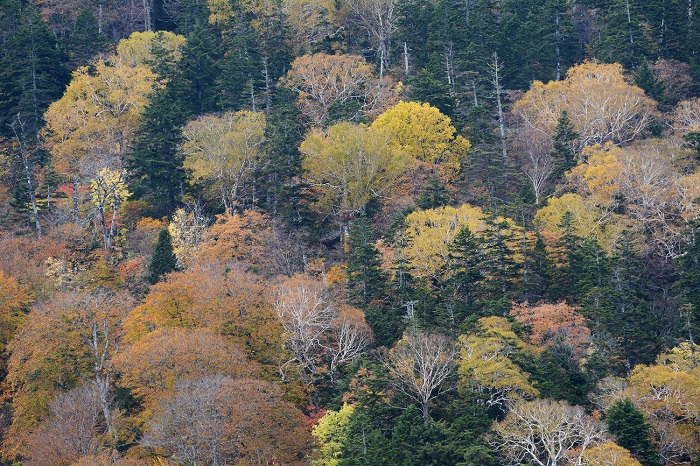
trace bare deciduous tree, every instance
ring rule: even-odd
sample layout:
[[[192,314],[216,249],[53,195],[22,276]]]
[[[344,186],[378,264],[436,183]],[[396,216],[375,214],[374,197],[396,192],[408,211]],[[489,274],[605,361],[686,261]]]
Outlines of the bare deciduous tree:
[[[280,365],[280,373],[284,379],[289,369],[296,368],[303,381],[308,385],[312,384],[326,373],[333,379],[340,365],[362,354],[372,341],[372,334],[360,310],[347,306],[337,306],[333,301],[328,289],[323,283],[308,276],[297,274],[277,287],[276,292],[275,310],[285,331],[285,345],[290,357]]]
[[[492,442],[507,465],[518,465],[524,463],[542,466],[554,466],[566,464],[581,464],[581,458],[588,448],[605,441],[606,433],[602,424],[586,414],[583,408],[570,405],[564,401],[555,401],[547,399],[538,399],[531,401],[518,401],[511,405],[509,411],[504,420],[495,424],[493,429],[497,436]]]
[[[392,36],[396,29],[395,0],[351,0],[347,2],[352,12],[352,18],[361,28],[365,30],[380,60],[380,80],[383,76],[383,71],[391,66],[391,56],[390,58]]]
[[[298,371],[305,383],[310,384],[318,374],[318,360],[317,356],[322,350],[326,339],[326,335],[332,327],[336,316],[336,311],[331,304],[329,294],[324,284],[307,276],[296,275],[277,288],[277,299],[275,303],[275,309],[285,331],[285,343],[291,357],[280,366],[281,375],[285,378],[289,368],[296,366]]]
[[[398,389],[420,404],[424,420],[428,418],[430,401],[444,391],[444,383],[453,371],[456,352],[454,343],[446,336],[439,334],[432,334],[419,331],[407,334],[390,350],[388,363],[390,374],[393,378]]]

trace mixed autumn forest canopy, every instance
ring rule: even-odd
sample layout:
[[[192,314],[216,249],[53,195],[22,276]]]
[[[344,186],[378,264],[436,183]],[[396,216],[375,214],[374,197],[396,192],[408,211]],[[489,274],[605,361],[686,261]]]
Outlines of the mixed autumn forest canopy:
[[[696,464],[700,455],[700,370],[696,340],[700,324],[700,10],[694,0],[0,0],[0,465],[431,465],[650,466]]]

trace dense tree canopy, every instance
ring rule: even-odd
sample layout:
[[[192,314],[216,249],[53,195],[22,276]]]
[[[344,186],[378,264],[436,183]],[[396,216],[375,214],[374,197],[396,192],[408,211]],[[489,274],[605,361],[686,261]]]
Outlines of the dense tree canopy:
[[[700,319],[700,31],[695,2],[686,0],[140,0],[0,0],[0,465],[286,464],[421,466],[511,465],[663,466],[696,464],[700,451],[698,362]]]

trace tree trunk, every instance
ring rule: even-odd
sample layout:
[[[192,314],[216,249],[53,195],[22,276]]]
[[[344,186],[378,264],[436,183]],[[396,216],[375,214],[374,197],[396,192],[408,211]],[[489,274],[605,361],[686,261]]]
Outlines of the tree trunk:
[[[43,233],[39,219],[33,177],[33,165],[30,160],[24,138],[24,123],[22,122],[20,114],[18,113],[15,120],[11,125],[19,150],[25,176],[30,201],[31,209],[30,220],[33,218],[38,237],[41,237]],[[17,126],[19,126],[19,132],[17,127]]]

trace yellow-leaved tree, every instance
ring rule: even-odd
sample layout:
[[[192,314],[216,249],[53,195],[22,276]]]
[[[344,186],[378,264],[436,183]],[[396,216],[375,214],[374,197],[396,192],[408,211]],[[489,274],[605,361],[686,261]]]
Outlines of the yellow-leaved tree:
[[[577,152],[589,145],[611,142],[617,145],[626,144],[639,136],[656,113],[654,100],[646,97],[643,90],[628,83],[623,73],[623,67],[618,64],[602,64],[591,62],[586,62],[569,69],[564,80],[545,84],[540,81],[534,81],[530,89],[513,107],[513,113],[521,120],[524,125],[553,137],[559,119],[565,110],[578,136],[575,142],[575,148]]]
[[[548,204],[536,213],[534,221],[538,228],[548,231],[557,235],[562,235],[565,231],[561,223],[564,216],[568,211],[571,215],[573,233],[582,238],[595,238],[601,246],[610,253],[621,239],[623,231],[635,231],[635,224],[631,219],[601,207],[592,200],[586,199],[575,193],[568,193],[558,197],[549,198]]]
[[[468,204],[464,204],[459,207],[446,206],[422,211],[416,211],[408,215],[405,220],[405,237],[409,240],[404,252],[414,277],[421,279],[434,279],[440,282],[449,253],[449,245],[461,229],[466,227],[475,234],[483,233],[486,228],[485,215],[479,207],[473,207]]]
[[[389,195],[391,191],[413,162],[413,158],[404,151],[391,143],[392,137],[388,131],[345,122],[330,127],[327,131],[312,130],[300,147],[301,152],[306,156],[303,162],[306,180],[317,194],[315,205],[317,211],[335,216],[347,230],[348,223],[353,216],[363,212],[368,202],[372,199]]]
[[[456,170],[465,159],[466,154],[471,146],[468,140],[458,134],[449,117],[443,114],[436,108],[427,103],[407,102],[401,101],[378,117],[372,125],[373,128],[388,129],[394,138],[393,143],[414,157],[425,162],[434,164],[443,163]]]
[[[175,62],[179,61],[182,55],[182,49],[186,42],[186,38],[168,31],[145,31],[143,32],[134,32],[127,38],[121,40],[117,46],[117,54],[123,63],[131,67],[143,66],[153,70],[154,66],[158,64],[159,55],[169,56]]]
[[[91,179],[103,168],[119,166],[140,123],[142,114],[152,94],[158,86],[155,74],[147,68],[139,66],[129,66],[113,56],[111,61],[100,60],[90,67],[82,67],[73,73],[73,78],[62,98],[50,105],[44,115],[46,124],[41,134],[45,148],[51,152],[56,171],[73,179],[73,210],[74,220],[78,220],[80,204],[79,190],[83,179]]]
[[[239,211],[241,195],[253,178],[254,171],[259,168],[264,155],[265,131],[265,114],[245,111],[229,112],[222,115],[204,115],[188,123],[183,130],[184,142],[181,149],[185,156],[184,167],[192,172],[195,179],[207,181],[211,193],[219,197],[228,213]]]
[[[463,390],[469,390],[477,394],[489,405],[502,405],[509,401],[525,397],[530,398],[537,396],[540,392],[529,382],[529,376],[510,358],[519,352],[524,351],[526,345],[515,333],[510,322],[502,317],[487,317],[479,320],[476,333],[460,336],[458,340],[459,357],[457,363],[460,387]]]
[[[700,427],[697,422],[700,417],[700,383],[697,378],[700,371],[697,367],[685,371],[676,366],[659,364],[650,366],[642,365],[635,367],[628,379],[629,384],[625,393],[644,414],[652,428],[652,439],[658,446],[663,464],[690,464],[692,458],[696,458],[700,452]]]
[[[128,190],[125,180],[126,178],[126,172],[104,168],[94,177],[91,183],[92,199],[92,204],[95,210],[95,221],[98,223],[103,235],[105,250],[109,252],[111,249],[114,237],[117,232],[117,222],[121,206],[129,198],[131,194]]]

